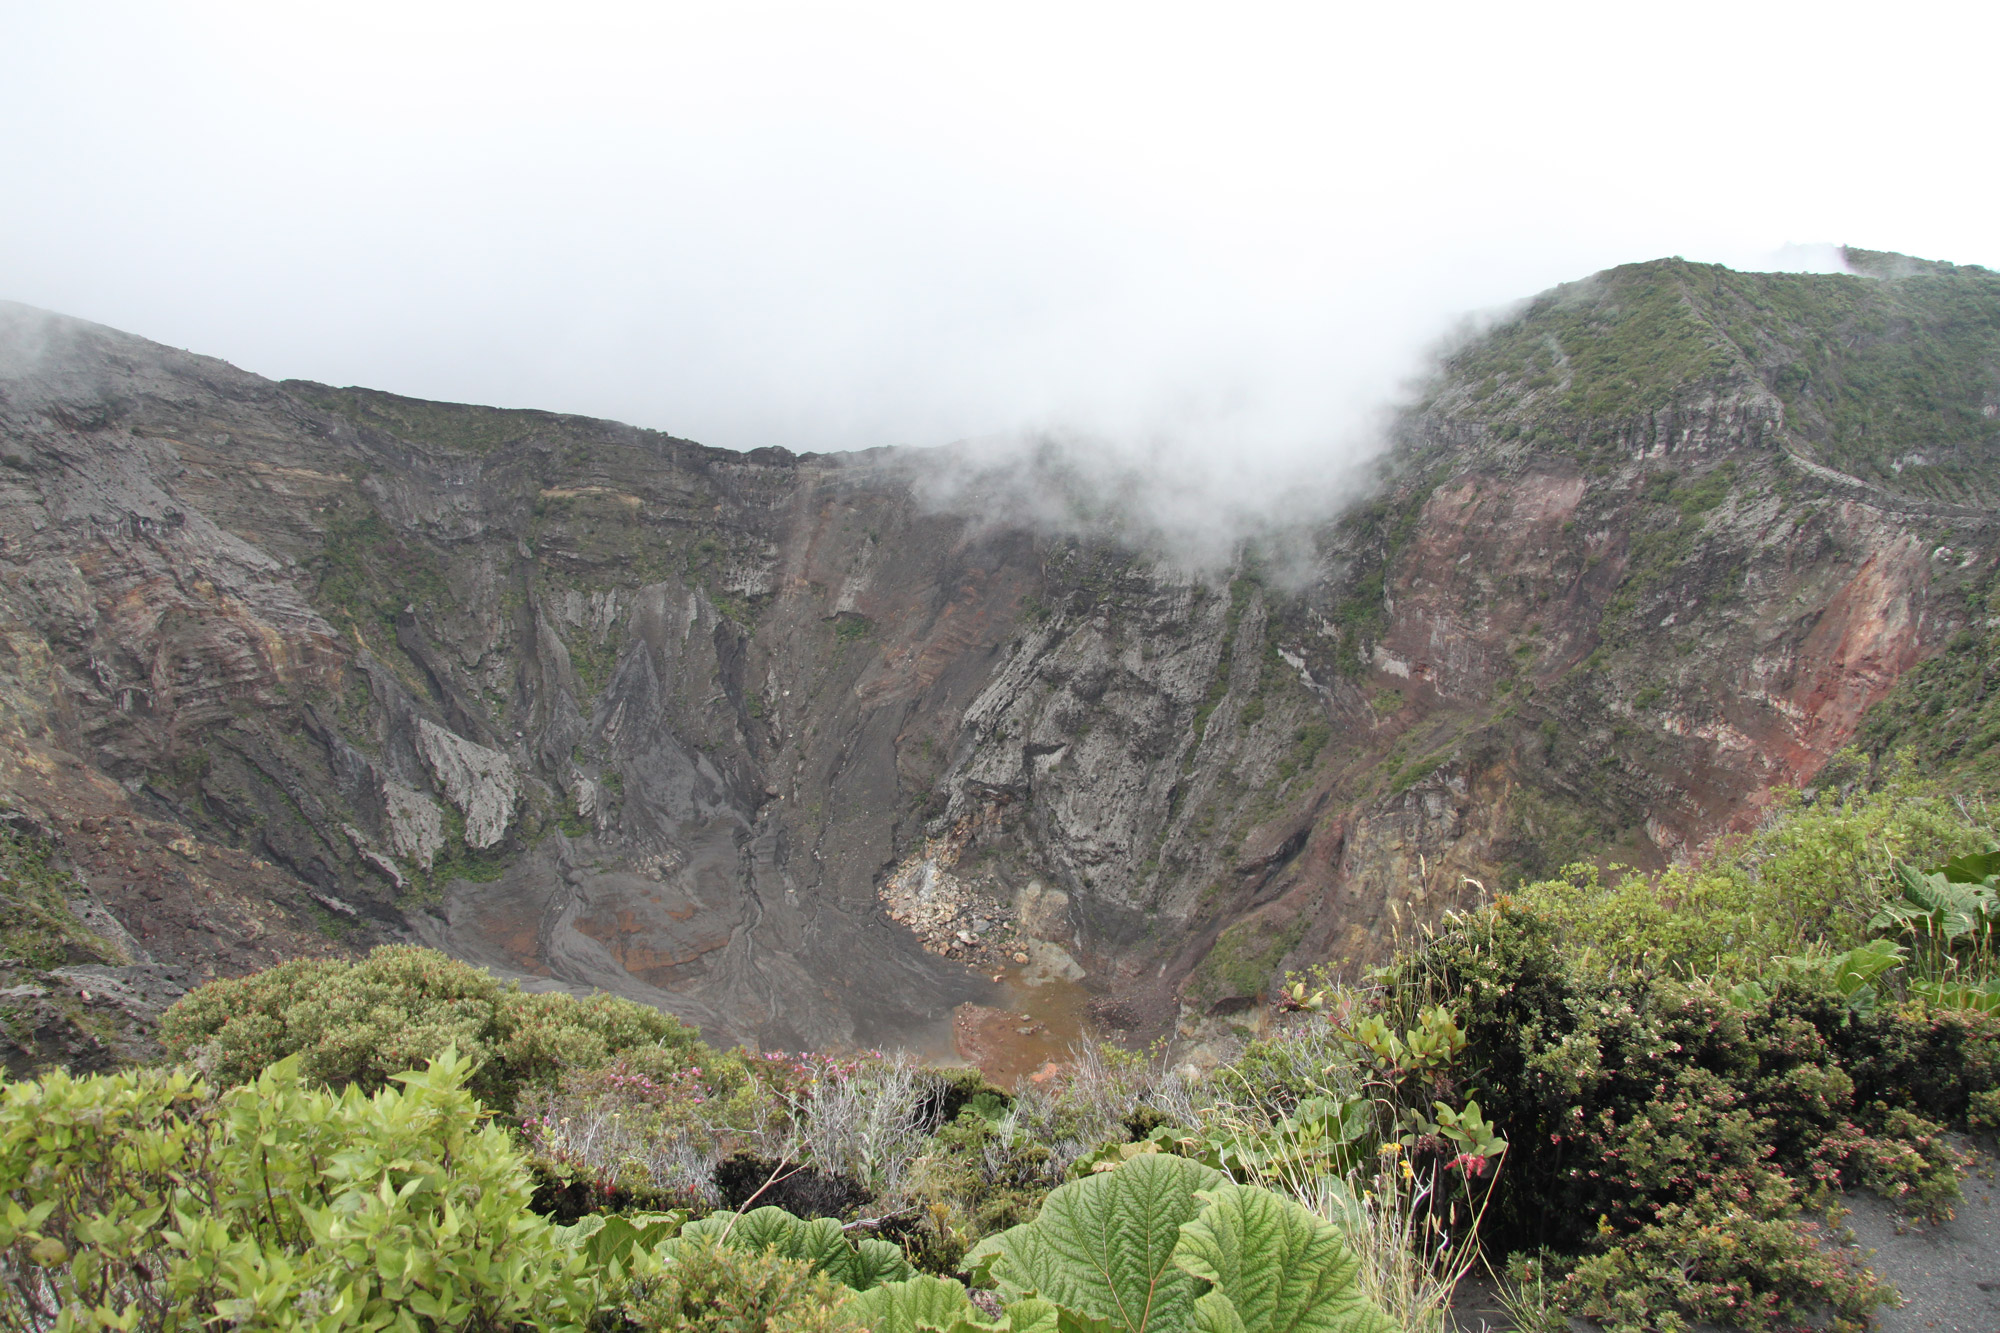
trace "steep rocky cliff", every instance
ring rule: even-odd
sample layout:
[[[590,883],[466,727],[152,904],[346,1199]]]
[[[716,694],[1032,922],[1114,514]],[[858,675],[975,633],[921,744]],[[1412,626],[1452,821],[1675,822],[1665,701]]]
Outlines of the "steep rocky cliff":
[[[1374,493],[1323,525],[1243,550],[1230,569],[1191,569],[1096,531],[1025,527],[927,502],[935,470],[969,465],[952,451],[824,456],[727,452],[612,423],[258,379],[219,362],[24,307],[0,307],[0,778],[14,807],[49,826],[138,961],[199,975],[394,938],[420,938],[538,986],[604,986],[686,1014],[716,1037],[785,1046],[947,1041],[950,1012],[1018,972],[1083,980],[1102,1023],[1139,1033],[1242,1006],[1287,964],[1375,959],[1394,933],[1595,847],[1654,865],[1755,819],[1774,785],[1809,783],[1912,667],[1985,626],[1999,547],[2000,276],[1857,252],[1858,276],[1753,275],[1670,260],[1618,269],[1545,295],[1458,347],[1398,423]]]

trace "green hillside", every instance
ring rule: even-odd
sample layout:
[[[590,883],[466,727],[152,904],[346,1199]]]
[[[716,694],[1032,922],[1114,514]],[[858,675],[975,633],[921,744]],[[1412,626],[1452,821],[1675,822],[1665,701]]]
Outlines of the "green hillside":
[[[1747,273],[1674,259],[1622,266],[1547,292],[1446,360],[1452,410],[1478,420],[1519,427],[1530,419],[1547,434],[1587,447],[1605,447],[1637,417],[1673,410],[1700,413],[1703,398],[1761,386],[1783,408],[1783,442],[1816,461],[1888,488],[1947,501],[1980,502],[1994,493],[1994,464],[2000,460],[2000,273],[1849,249],[1850,275]]]

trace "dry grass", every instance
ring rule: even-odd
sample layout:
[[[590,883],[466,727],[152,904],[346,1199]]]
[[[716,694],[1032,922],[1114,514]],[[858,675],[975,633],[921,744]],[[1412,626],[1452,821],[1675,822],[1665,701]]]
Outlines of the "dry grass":
[[[723,1201],[714,1181],[715,1167],[723,1154],[719,1136],[704,1120],[681,1107],[668,1111],[634,1100],[537,1090],[523,1097],[523,1136],[531,1151],[627,1187],[655,1189],[702,1207],[719,1207]]]
[[[817,1079],[797,1092],[781,1094],[790,1112],[791,1141],[785,1145],[785,1156],[806,1162],[822,1171],[848,1176],[879,1196],[893,1195],[901,1186],[910,1166],[927,1147],[928,1135],[922,1120],[924,1105],[939,1079],[905,1054],[893,1058],[867,1062],[850,1073]]]
[[[1446,1198],[1450,1187],[1441,1187],[1438,1168],[1412,1171],[1399,1152],[1384,1152],[1379,1169],[1342,1178],[1330,1173],[1290,1180],[1273,1178],[1262,1183],[1288,1194],[1342,1230],[1361,1262],[1358,1280],[1362,1291],[1408,1333],[1445,1333],[1453,1292],[1479,1259],[1478,1226],[1491,1185],[1474,1199]]]

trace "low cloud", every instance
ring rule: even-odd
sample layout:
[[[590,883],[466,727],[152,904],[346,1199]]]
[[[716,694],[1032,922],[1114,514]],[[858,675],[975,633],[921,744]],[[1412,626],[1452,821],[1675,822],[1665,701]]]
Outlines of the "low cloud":
[[[903,452],[898,458],[920,502],[935,510],[963,515],[979,525],[1026,528],[1044,536],[1105,539],[1146,551],[1193,575],[1207,575],[1226,568],[1253,547],[1281,579],[1296,581],[1310,574],[1310,530],[1364,494],[1376,478],[1373,465],[1385,446],[1386,430],[1329,440],[1322,449],[1287,452],[1217,448],[1197,431],[1130,439],[1045,430]]]
[[[1366,483],[1388,412],[1458,320],[1614,264],[1671,254],[1767,267],[1772,237],[1829,235],[1964,262],[1991,262],[1995,192],[1937,125],[1983,123],[1981,45],[1939,48],[1920,24],[1872,36],[1867,71],[1878,112],[1834,135],[1797,133],[1798,116],[1854,56],[1846,37],[1728,11],[1712,24],[1592,23],[1473,7],[1443,23],[1430,11],[1285,9],[1189,19],[1078,7],[816,6],[767,0],[736,6],[401,5],[359,0],[332,14],[220,0],[177,6],[17,6],[0,16],[0,111],[36,131],[0,137],[0,295],[227,359],[259,374],[613,418],[734,449],[936,449],[924,483],[933,503],[1004,513],[1047,530],[1118,530],[1196,566],[1342,505]],[[1689,85],[1674,99],[1600,97],[1547,69],[1629,69],[1633,49]],[[1712,59],[1713,28],[1789,55],[1746,85]],[[1719,188],[1715,144],[1777,143],[1745,188]],[[1872,160],[1954,190],[1854,190],[1854,163]],[[1775,258],[1779,266],[1838,270],[1830,245]]]

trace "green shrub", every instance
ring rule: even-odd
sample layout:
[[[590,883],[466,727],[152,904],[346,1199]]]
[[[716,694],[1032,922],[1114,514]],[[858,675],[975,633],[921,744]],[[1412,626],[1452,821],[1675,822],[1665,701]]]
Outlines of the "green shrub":
[[[1288,1111],[1303,1099],[1336,1091],[1340,1093],[1354,1092],[1356,1080],[1334,1078],[1346,1063],[1340,1058],[1348,1052],[1335,1023],[1308,1021],[1275,1026],[1246,1045],[1240,1056],[1217,1073],[1228,1090],[1247,1101],[1253,1101],[1279,1114]]]
[[[0,1325],[13,1329],[48,1327],[61,1312],[76,1307],[139,1311],[150,1327],[163,1327],[162,1318],[177,1303],[167,1284],[169,1207],[181,1189],[199,1185],[208,1173],[194,1127],[206,1090],[184,1071],[141,1070],[79,1080],[57,1071],[42,1082],[15,1082],[0,1090],[0,1246],[6,1281],[0,1284]]]
[[[903,1239],[915,1264],[926,1273],[949,1275],[958,1272],[966,1250],[978,1239],[1029,1219],[1052,1185],[1061,1179],[1061,1169],[1030,1123],[1020,1114],[1004,1110],[996,1120],[969,1106],[934,1133],[924,1155],[914,1164],[906,1189],[919,1220],[916,1228]]]
[[[1712,1204],[1699,1208],[1670,1204],[1657,1220],[1576,1266],[1563,1283],[1557,1298],[1569,1309],[1599,1322],[1608,1333],[1649,1333],[1653,1330],[1683,1330],[1696,1321],[1730,1328],[1803,1327],[1834,1310],[1834,1328],[1859,1333],[1874,1309],[1894,1302],[1894,1293],[1878,1284],[1859,1264],[1817,1244],[1814,1227],[1760,1216],[1747,1209]]]
[[[1641,969],[1741,981],[1764,975],[1778,956],[1841,951],[1865,941],[1879,912],[1903,898],[1897,863],[1935,864],[1993,843],[1994,825],[1985,815],[1970,816],[1945,792],[1925,784],[1899,782],[1847,802],[1828,799],[1809,805],[1795,794],[1783,795],[1771,825],[1754,835],[1728,841],[1703,863],[1650,874],[1628,873],[1608,884],[1593,865],[1571,866],[1561,878],[1526,886],[1519,896],[1561,922],[1568,953],[1600,974]]]
[[[1943,1127],[1903,1108],[1890,1108],[1882,1117],[1882,1134],[1863,1138],[1855,1145],[1853,1177],[1874,1192],[1935,1220],[1949,1220],[1963,1196],[1958,1182],[1963,1160],[1945,1143]]]
[[[77,1329],[193,1329],[222,1323],[268,1329],[499,1329],[526,1323],[550,1330],[582,1329],[603,1297],[578,1251],[526,1209],[529,1187],[520,1152],[464,1087],[469,1064],[449,1052],[430,1068],[365,1098],[353,1085],[339,1095],[307,1084],[294,1057],[214,1100],[186,1072],[156,1071],[6,1085],[0,1103],[0,1327]]]
[[[1871,1014],[1841,1016],[1830,1003],[1810,1003],[1796,989],[1781,992],[1775,1002],[1806,1007],[1854,1084],[1854,1103],[1860,1107],[1905,1110],[1954,1125],[1967,1124],[1978,1097],[2000,1086],[2000,1016],[1974,1010],[1940,1008],[1921,1003],[1885,1006]]]
[[[496,1109],[512,1110],[523,1087],[555,1085],[564,1070],[600,1066],[618,1054],[654,1073],[703,1062],[711,1055],[694,1030],[656,1009],[599,993],[581,1001],[563,994],[528,994],[499,982],[486,972],[430,949],[386,945],[359,961],[297,960],[243,978],[212,981],[179,1000],[162,1018],[159,1038],[174,1058],[198,1058],[210,1076],[230,1084],[246,1081],[277,1060],[297,1054],[302,1078],[337,1088],[352,1084],[367,1092],[384,1086],[390,1077],[454,1049],[478,1065],[469,1087]]]
[[[658,1276],[641,1282],[625,1311],[627,1325],[652,1333],[841,1333],[861,1327],[840,1308],[840,1287],[806,1262],[771,1251],[728,1246],[711,1239],[681,1243]]]
[[[1926,1113],[1965,1121],[1974,1094],[1994,1086],[1997,1024],[1990,1015],[1891,1005],[1860,1013],[1823,978],[1810,974],[1778,979],[1771,992],[1744,1002],[1708,986],[1640,975],[1615,983],[1566,952],[1561,919],[1506,898],[1452,925],[1401,966],[1400,984],[1423,996],[1458,995],[1468,1075],[1480,1103],[1513,1145],[1485,1228],[1489,1239],[1506,1250],[1547,1248],[1582,1258],[1565,1291],[1573,1311],[1632,1328],[1638,1319],[1721,1319],[1743,1327],[1792,1317],[1820,1298],[1842,1319],[1861,1320],[1881,1298],[1881,1287],[1822,1248],[1803,1218],[1804,1206],[1842,1187],[1871,1186],[1915,1211],[1946,1216],[1957,1197],[1956,1162]]]

